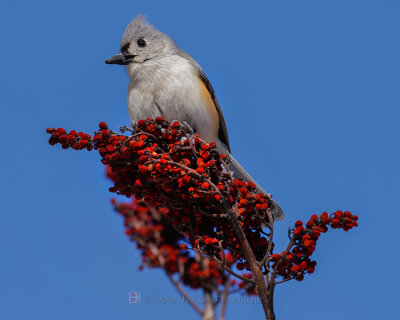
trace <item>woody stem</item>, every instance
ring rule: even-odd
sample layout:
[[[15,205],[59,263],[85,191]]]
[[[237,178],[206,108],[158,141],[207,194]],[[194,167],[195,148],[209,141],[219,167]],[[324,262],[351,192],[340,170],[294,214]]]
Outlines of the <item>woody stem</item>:
[[[264,275],[256,259],[252,249],[237,218],[237,208],[235,207],[228,211],[228,216],[231,223],[233,229],[240,243],[244,253],[252,271],[254,279],[256,283],[257,288],[259,297],[263,307],[265,315],[267,320],[275,320],[275,316],[273,310],[272,301],[272,297],[269,296],[269,292],[264,279]],[[268,302],[271,301],[271,303]]]

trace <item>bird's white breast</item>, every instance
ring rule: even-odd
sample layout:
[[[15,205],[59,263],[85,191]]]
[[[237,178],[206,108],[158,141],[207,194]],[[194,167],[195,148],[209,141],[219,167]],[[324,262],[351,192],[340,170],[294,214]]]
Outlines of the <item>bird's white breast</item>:
[[[218,117],[216,114],[215,106],[210,107],[210,98],[205,97],[205,93],[201,86],[201,81],[198,76],[197,71],[189,61],[183,57],[177,55],[173,55],[154,61],[151,60],[139,65],[133,64],[128,67],[128,71],[131,75],[128,90],[128,109],[131,121],[135,122],[141,119],[154,118],[158,116],[162,116],[169,121],[176,120],[183,122],[184,121],[190,125],[199,133],[201,137],[210,142],[218,140]]]

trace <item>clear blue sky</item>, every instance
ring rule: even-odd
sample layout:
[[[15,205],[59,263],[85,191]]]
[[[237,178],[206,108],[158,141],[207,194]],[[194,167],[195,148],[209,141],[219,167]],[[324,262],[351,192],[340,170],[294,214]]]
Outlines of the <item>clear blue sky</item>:
[[[128,304],[128,291],[141,291],[142,296],[179,297],[160,270],[137,271],[140,257],[123,232],[122,219],[113,212],[109,203],[108,183],[97,153],[66,151],[48,146],[45,128],[55,126],[92,132],[100,121],[106,121],[115,128],[129,123],[126,107],[127,76],[122,67],[105,65],[104,60],[118,51],[121,35],[129,21],[141,12],[147,14],[150,22],[169,35],[201,64],[213,84],[227,121],[233,153],[264,187],[274,195],[286,212],[286,219],[277,225],[277,247],[286,245],[287,228],[295,221],[326,210],[347,209],[360,216],[360,228],[349,232],[331,231],[319,242],[315,256],[318,262],[317,271],[302,282],[289,282],[278,287],[275,300],[278,319],[395,319],[398,312],[398,272],[400,261],[398,253],[400,153],[399,139],[400,97],[400,1],[341,0],[333,1],[143,1],[19,1],[3,0],[0,15],[1,44],[0,63],[0,91],[2,145],[1,149],[0,210],[0,319],[122,319],[197,318],[189,306],[168,304]],[[261,306],[230,304],[227,319],[262,318]]]

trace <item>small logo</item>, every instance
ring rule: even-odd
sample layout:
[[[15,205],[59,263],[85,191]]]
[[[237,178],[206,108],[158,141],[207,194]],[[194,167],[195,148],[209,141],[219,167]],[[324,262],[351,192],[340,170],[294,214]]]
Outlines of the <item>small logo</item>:
[[[137,292],[129,292],[129,303],[140,303],[140,293],[139,291]]]

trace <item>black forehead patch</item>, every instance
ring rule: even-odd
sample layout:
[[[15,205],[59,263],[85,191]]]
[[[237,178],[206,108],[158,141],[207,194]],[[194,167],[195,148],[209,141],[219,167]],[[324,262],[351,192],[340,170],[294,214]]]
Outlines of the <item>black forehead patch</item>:
[[[128,49],[130,44],[129,43],[125,43],[125,44],[121,46],[121,53],[126,52]]]

